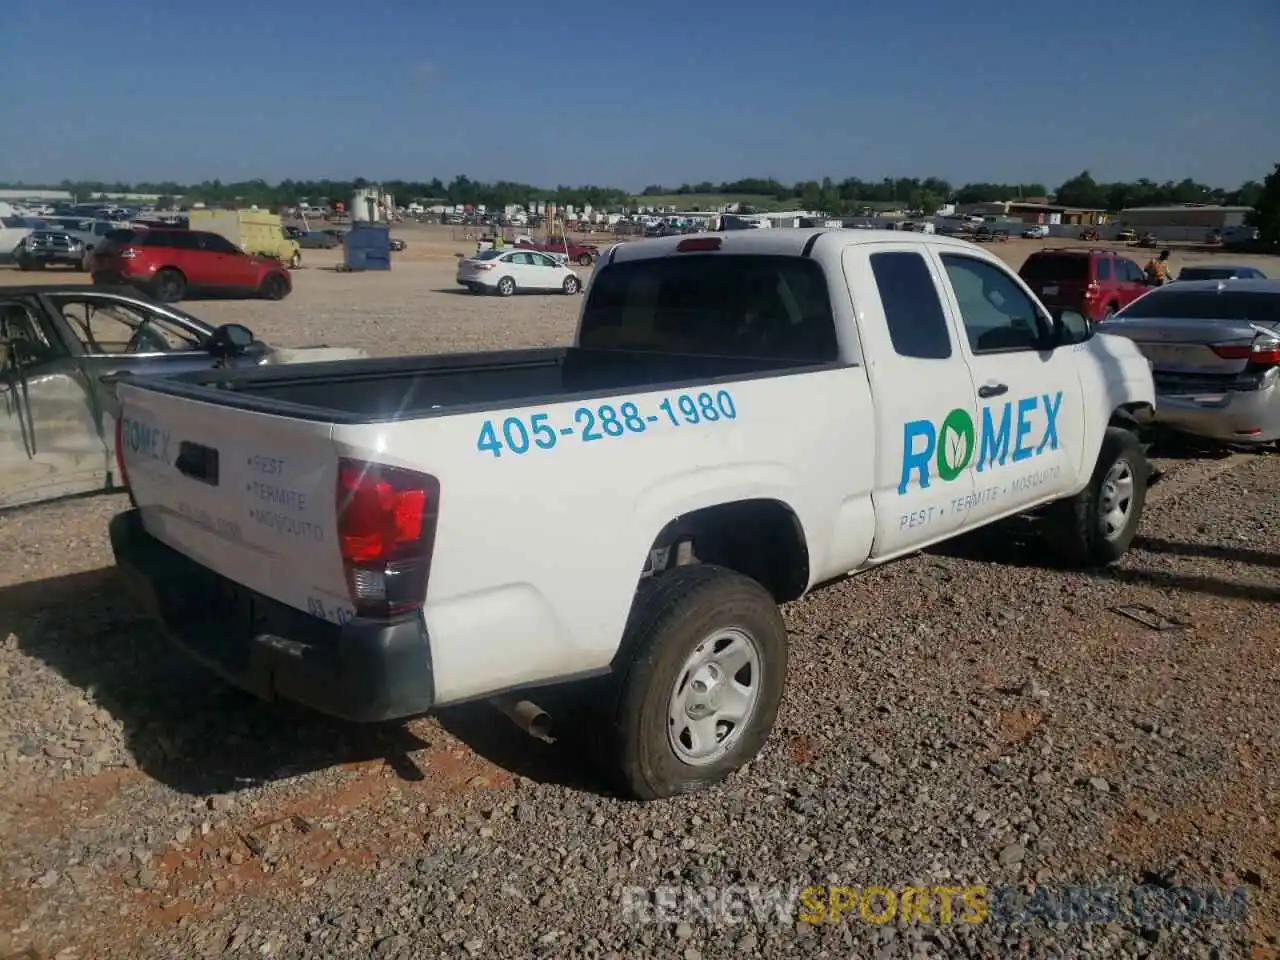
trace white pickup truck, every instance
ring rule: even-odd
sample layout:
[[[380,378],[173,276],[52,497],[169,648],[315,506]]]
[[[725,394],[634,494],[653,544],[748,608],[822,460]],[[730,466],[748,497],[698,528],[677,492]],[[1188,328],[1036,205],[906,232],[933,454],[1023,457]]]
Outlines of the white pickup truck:
[[[1110,563],[1129,547],[1143,507],[1149,469],[1135,430],[1156,403],[1149,364],[1128,339],[1097,335],[1079,314],[1051,315],[1003,262],[964,240],[891,232],[787,229],[675,237],[616,245],[596,266],[571,348],[359,360],[122,381],[118,448],[134,507],[111,522],[116,559],[178,643],[231,681],[266,698],[282,698],[358,722],[398,718],[481,697],[535,697],[538,686],[584,691],[577,728],[590,730],[602,764],[624,793],[643,800],[685,792],[718,780],[754,756],[769,735],[784,687],[789,645],[778,607],[822,583],[1038,507],[1057,547],[1078,564]]]

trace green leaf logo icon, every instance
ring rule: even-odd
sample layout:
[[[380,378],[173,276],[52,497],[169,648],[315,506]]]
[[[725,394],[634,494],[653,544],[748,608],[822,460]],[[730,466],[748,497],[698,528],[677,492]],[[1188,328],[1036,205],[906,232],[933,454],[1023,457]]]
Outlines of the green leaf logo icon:
[[[953,481],[964,471],[972,457],[975,447],[975,432],[972,418],[965,410],[957,408],[951,411],[943,421],[939,432],[936,462],[939,477],[944,481]]]

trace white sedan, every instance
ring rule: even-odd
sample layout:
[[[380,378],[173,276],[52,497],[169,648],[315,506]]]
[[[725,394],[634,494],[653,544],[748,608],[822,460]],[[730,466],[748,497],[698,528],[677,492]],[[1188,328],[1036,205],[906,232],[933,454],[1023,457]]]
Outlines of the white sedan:
[[[476,293],[495,293],[505,297],[514,295],[517,291],[536,292],[560,292],[571,296],[581,291],[581,281],[575,272],[551,254],[536,251],[516,249],[502,251],[486,250],[471,257],[460,260],[456,279],[458,283]]]

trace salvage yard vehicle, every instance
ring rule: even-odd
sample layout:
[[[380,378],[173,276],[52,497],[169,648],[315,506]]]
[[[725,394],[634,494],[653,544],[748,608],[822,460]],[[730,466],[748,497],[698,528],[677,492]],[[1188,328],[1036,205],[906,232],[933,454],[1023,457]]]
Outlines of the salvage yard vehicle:
[[[12,253],[19,269],[25,271],[42,269],[50,265],[69,266],[81,271],[85,270],[89,264],[91,250],[87,250],[82,240],[62,230],[42,229],[30,232]]]
[[[1280,279],[1182,280],[1150,291],[1098,329],[1134,341],[1151,362],[1158,399],[1154,422],[1178,432],[1222,442],[1256,445],[1280,442]]]
[[[1105,248],[1086,248],[1065,247],[1043,249],[1028,256],[1018,274],[1050,309],[1070,309],[1083,314],[1092,322],[1100,322],[1146,293],[1149,289],[1143,269],[1134,261]]]
[[[1232,279],[1267,279],[1264,272],[1256,268],[1248,266],[1221,264],[1210,264],[1208,265],[1195,265],[1184,267],[1179,274],[1177,281]]]
[[[310,231],[308,232],[301,232],[294,238],[301,248],[308,249],[333,249],[342,245],[342,241],[329,231]]]
[[[573,347],[395,358],[121,381],[120,460],[134,506],[109,524],[118,567],[173,640],[224,678],[264,698],[293,701],[351,721],[382,721],[487,696],[539,736],[552,730],[532,691],[553,684],[618,790],[640,800],[682,794],[718,781],[756,755],[771,732],[787,672],[788,638],[778,605],[836,579],[1013,515],[1040,510],[1047,535],[1068,562],[1106,565],[1126,551],[1142,517],[1149,468],[1135,431],[1156,400],[1148,362],[1129,340],[1098,335],[1078,313],[1051,314],[997,257],[964,241],[911,233],[776,229],[617,244],[600,259],[587,290]]]
[[[206,210],[199,209],[188,212],[189,229],[217,234],[224,237],[244,253],[276,260],[293,268],[300,267],[302,260],[298,242],[285,234],[280,216],[269,211],[259,210]]]
[[[557,255],[584,266],[590,266],[600,255],[599,247],[594,244],[588,244],[571,241],[564,237],[551,236],[544,242],[521,242],[516,245]]]
[[[110,233],[93,255],[92,279],[95,285],[136,287],[163,303],[177,303],[189,294],[255,296],[273,300],[283,300],[293,289],[288,270],[276,259],[246,254],[220,234],[191,230],[140,230],[126,229]]]
[[[581,289],[581,281],[574,271],[553,255],[526,249],[517,248],[509,250],[485,250],[469,258],[460,258],[456,279],[457,283],[475,293],[494,293],[508,298],[518,292],[561,292],[567,295],[577,294]]]
[[[147,300],[132,290],[108,290],[77,285],[0,287],[0,490],[0,509],[116,487],[114,425],[119,407],[112,387],[102,378],[123,372],[161,376],[183,371],[206,370],[218,363],[233,367],[364,356],[364,351],[317,347],[280,350],[254,338],[246,328],[237,328],[247,344],[230,352],[227,339],[235,330],[215,328],[185,312]]]

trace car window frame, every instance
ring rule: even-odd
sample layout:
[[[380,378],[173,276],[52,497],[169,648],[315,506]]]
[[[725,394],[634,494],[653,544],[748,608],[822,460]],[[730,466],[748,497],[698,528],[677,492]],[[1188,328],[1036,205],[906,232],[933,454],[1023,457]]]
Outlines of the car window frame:
[[[205,344],[213,332],[211,328],[207,331],[201,329],[196,318],[190,317],[192,324],[188,330],[177,313],[158,308],[145,302],[107,293],[90,292],[75,292],[44,294],[49,306],[68,328],[73,340],[72,344],[64,345],[64,350],[70,346],[76,355],[86,358],[145,358],[207,354]],[[158,318],[157,322],[163,323],[183,329],[197,340],[197,345],[192,348],[130,353],[95,352],[84,342],[63,313],[63,307],[68,302],[90,303],[95,300],[103,305],[118,304],[126,309],[150,313]]]
[[[972,358],[1014,353],[1029,353],[1044,354],[1052,351],[1056,325],[1024,280],[1005,265],[964,251],[945,249],[936,251],[936,256],[941,276],[946,278],[948,305],[953,311],[958,331],[963,331],[964,336],[960,338],[963,347]],[[948,260],[977,264],[994,271],[1008,280],[1031,307],[1039,336],[1033,344],[980,349],[976,347],[965,319],[963,310],[948,268]]]
[[[14,375],[20,370],[26,373],[67,358],[70,354],[67,345],[56,329],[51,329],[51,325],[37,296],[29,294],[17,295],[0,293],[0,315],[8,304],[15,304],[25,309],[34,323],[34,330],[39,335],[43,347],[50,351],[50,355],[35,362],[0,370],[0,376]]]

